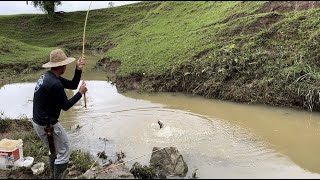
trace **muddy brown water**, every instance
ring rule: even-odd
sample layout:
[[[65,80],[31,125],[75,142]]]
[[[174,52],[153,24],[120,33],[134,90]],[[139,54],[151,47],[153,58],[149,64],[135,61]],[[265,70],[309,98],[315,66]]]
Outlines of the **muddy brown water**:
[[[116,87],[107,82],[103,73],[91,70],[90,65],[84,73],[88,89],[87,98],[88,108],[84,108],[83,98],[67,112],[62,112],[60,121],[69,133],[73,148],[78,148],[88,151],[94,156],[98,152],[105,150],[110,159],[115,159],[115,152],[124,152],[126,156],[125,161],[139,156],[147,155],[128,163],[129,167],[136,161],[148,165],[152,148],[156,146],[160,147],[175,146],[183,156],[189,168],[188,177],[197,168],[197,177],[204,178],[320,178],[320,113],[301,111],[292,109],[266,106],[240,104],[208,99],[176,93],[141,94],[132,92],[122,94],[118,93]],[[5,117],[18,118],[22,116],[32,118],[32,99],[35,82],[4,85],[0,90],[0,110]],[[158,119],[164,122],[164,128],[160,129],[157,123]],[[75,91],[66,90],[68,97],[72,96]],[[70,77],[73,69],[66,71],[66,77]],[[100,140],[105,137],[107,141]]]

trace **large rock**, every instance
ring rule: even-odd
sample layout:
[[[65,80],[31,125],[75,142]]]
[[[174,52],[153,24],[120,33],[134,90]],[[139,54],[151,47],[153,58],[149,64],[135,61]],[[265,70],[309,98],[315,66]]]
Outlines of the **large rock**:
[[[167,147],[163,149],[154,146],[150,161],[150,167],[156,169],[154,170],[158,173],[156,174],[162,174],[168,176],[178,176],[182,177],[186,176],[186,175],[188,171],[188,167],[184,160],[183,161],[183,157],[175,147]]]

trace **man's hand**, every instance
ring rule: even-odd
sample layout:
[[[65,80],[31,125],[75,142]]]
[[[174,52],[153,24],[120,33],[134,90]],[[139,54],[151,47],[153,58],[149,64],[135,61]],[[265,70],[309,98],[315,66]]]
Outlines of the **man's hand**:
[[[76,65],[77,70],[82,70],[85,64],[85,57],[83,56],[84,57],[80,57],[77,62],[77,67]]]
[[[79,91],[81,94],[85,94],[87,91],[86,83],[83,81],[80,87]]]

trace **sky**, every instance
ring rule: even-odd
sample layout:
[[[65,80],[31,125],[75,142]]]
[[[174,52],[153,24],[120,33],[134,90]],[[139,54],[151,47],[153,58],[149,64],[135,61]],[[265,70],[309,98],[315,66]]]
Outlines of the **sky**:
[[[34,8],[30,0],[27,6],[26,1],[0,1],[0,15],[4,15],[23,14],[43,14],[45,13],[38,8]],[[57,7],[56,11],[63,11],[68,12],[77,11],[88,10],[91,1],[61,1],[62,4],[58,6]],[[109,7],[109,2],[111,2],[116,6],[120,6],[122,5],[135,3],[140,1],[92,1],[92,4],[90,10],[94,9],[107,8]]]

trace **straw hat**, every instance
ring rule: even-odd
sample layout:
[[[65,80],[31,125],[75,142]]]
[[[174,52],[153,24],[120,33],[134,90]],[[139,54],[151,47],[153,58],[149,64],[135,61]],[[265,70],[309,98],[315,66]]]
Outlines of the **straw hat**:
[[[65,53],[60,49],[56,49],[56,50],[51,51],[50,56],[50,61],[45,64],[42,65],[43,68],[48,68],[61,66],[66,65],[71,63],[76,59],[72,57],[67,57]]]

